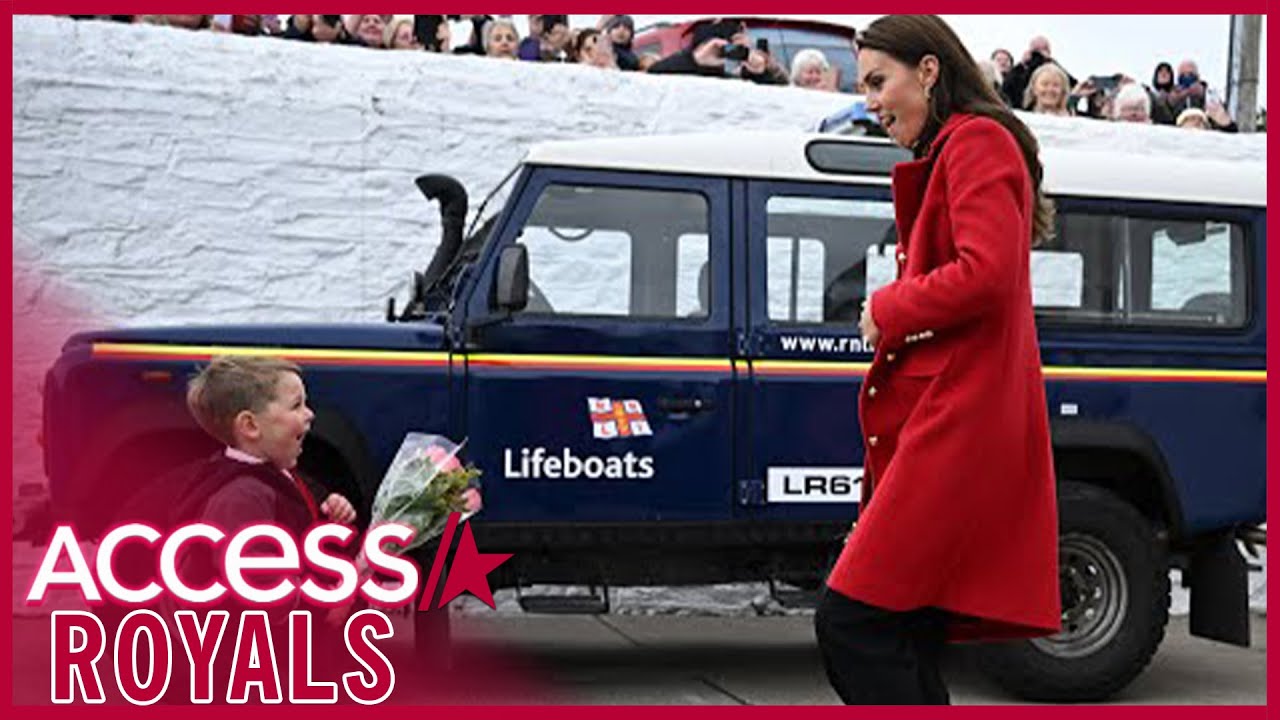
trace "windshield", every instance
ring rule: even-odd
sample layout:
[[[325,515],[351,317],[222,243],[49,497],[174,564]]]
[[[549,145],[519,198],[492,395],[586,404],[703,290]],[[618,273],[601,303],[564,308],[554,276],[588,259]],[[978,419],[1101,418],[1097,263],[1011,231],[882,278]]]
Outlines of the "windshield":
[[[495,218],[505,206],[513,185],[513,179],[524,164],[518,162],[476,208],[466,232],[467,243],[469,246],[471,238],[477,227],[481,227]]]

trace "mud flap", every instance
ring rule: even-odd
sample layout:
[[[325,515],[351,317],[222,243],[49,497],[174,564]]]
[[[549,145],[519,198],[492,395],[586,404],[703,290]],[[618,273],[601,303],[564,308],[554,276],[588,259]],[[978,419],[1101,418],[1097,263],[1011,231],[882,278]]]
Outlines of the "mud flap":
[[[1244,647],[1250,646],[1250,622],[1248,604],[1248,584],[1246,563],[1236,546],[1233,534],[1228,532],[1206,537],[1199,541],[1191,556],[1188,573],[1190,591],[1190,635]]]

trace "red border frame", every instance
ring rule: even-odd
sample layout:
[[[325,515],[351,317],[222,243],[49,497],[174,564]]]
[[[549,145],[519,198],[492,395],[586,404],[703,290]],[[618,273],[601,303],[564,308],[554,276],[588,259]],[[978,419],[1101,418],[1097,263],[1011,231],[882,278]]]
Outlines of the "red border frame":
[[[806,717],[873,717],[936,718],[942,712],[951,716],[981,718],[1034,717],[1040,720],[1077,717],[1085,711],[1093,717],[1151,717],[1163,720],[1200,719],[1211,713],[1213,717],[1266,718],[1267,707],[1053,706],[1016,706],[1012,707],[955,707],[943,711],[918,708],[852,710],[843,708],[695,707],[664,709],[660,712],[689,717],[781,717],[803,712]],[[1036,9],[1043,13],[1080,14],[1144,13],[1149,14],[1203,14],[1206,9],[1266,14],[1266,2],[1232,2],[1229,7],[1179,0],[1117,2],[1113,0],[1078,0],[1074,2],[1037,3]],[[221,717],[228,708],[110,707],[76,706],[13,708],[11,717],[39,717],[46,720],[83,720],[88,716],[136,720],[139,713],[170,717]],[[517,711],[524,718],[554,718],[558,720],[595,720],[602,710],[589,707],[439,707],[436,712],[474,717],[501,717],[507,720]],[[882,10],[978,14],[1020,14],[1028,8],[1025,2],[930,0],[926,2],[881,3]],[[11,14],[3,19],[3,32],[12,47],[12,14],[118,11],[104,3],[84,2],[54,3],[28,1],[11,3]],[[246,706],[234,709],[237,716],[279,718],[282,714],[341,717],[349,715],[351,707]],[[736,2],[710,2],[697,7],[707,14],[767,14],[779,6],[776,1],[740,0]],[[4,704],[12,708],[12,615],[2,623],[6,649],[0,661]],[[11,271],[7,276],[8,332],[3,336],[7,356],[13,359],[12,203],[7,205],[10,254],[5,260]],[[640,3],[648,13],[684,13],[692,8],[682,2],[650,2]],[[615,707],[608,710],[612,717],[648,717],[656,711],[646,707]],[[558,8],[588,14],[594,9],[618,9],[594,3],[562,2]],[[494,2],[484,4],[487,12],[528,9],[529,3]],[[845,11],[851,9],[841,2],[807,3],[802,9]],[[129,5],[148,11],[171,10],[174,3],[136,2]],[[262,10],[261,3],[223,2],[223,9]],[[1268,391],[1267,415],[1275,418],[1280,410],[1277,395]],[[11,141],[5,154],[12,168],[12,105],[6,117]],[[1280,352],[1280,342],[1273,333],[1268,342],[1269,356]],[[1280,269],[1280,258],[1273,254],[1268,261],[1268,276]],[[1276,690],[1275,674],[1269,666],[1267,676],[1268,697]],[[12,104],[12,57],[10,53],[11,73],[5,78],[6,96]],[[1268,455],[1277,441],[1276,429],[1267,427]],[[1273,293],[1268,299],[1268,314],[1276,314],[1280,302]],[[12,412],[5,412],[1,421],[12,437]],[[1268,515],[1280,502],[1273,491],[1268,498]],[[1274,488],[1274,467],[1268,462],[1268,488]],[[13,542],[7,536],[4,541],[11,564]],[[11,572],[4,574],[4,586],[12,592]],[[1268,44],[1270,70],[1275,69],[1275,55]],[[12,198],[12,172],[6,182]],[[12,444],[4,448],[12,463]],[[1276,633],[1268,629],[1268,641],[1274,641]],[[1268,600],[1274,604],[1277,593],[1268,593]]]

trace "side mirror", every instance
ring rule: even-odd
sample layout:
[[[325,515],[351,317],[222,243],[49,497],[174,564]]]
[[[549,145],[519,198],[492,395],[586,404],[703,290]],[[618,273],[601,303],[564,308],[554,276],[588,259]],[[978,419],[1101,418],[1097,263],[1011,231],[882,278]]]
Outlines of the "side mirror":
[[[527,249],[524,245],[513,245],[503,249],[500,254],[494,288],[494,302],[498,309],[512,313],[525,310],[529,299],[529,275]]]

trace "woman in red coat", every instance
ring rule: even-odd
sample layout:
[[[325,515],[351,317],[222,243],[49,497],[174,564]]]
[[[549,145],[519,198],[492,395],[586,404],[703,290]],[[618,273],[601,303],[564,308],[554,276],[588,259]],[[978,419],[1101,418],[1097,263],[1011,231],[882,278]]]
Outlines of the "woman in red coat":
[[[1055,483],[1029,273],[1031,242],[1051,233],[1053,210],[1041,193],[1038,145],[1028,129],[1003,105],[953,31],[936,16],[886,16],[871,24],[858,39],[859,69],[868,104],[895,143],[912,150],[916,159],[893,169],[893,189],[898,235],[898,280],[869,297],[860,323],[864,337],[876,346],[876,356],[862,386],[859,409],[866,450],[864,493],[859,519],[829,577],[814,625],[829,678],[843,701],[853,704],[946,704],[949,699],[936,659],[945,640],[1015,639],[1052,634],[1060,630]]]

